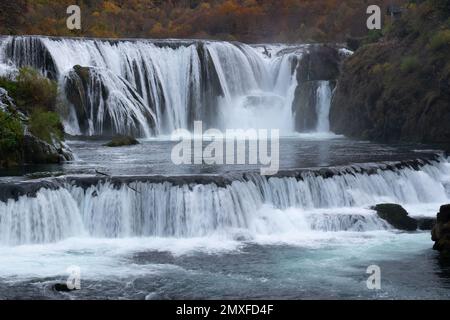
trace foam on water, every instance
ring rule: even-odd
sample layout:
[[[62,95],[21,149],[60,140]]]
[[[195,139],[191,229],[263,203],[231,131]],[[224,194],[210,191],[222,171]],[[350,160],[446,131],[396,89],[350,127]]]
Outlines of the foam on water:
[[[418,171],[409,167],[393,170],[379,170],[375,175],[350,171],[327,178],[306,172],[300,178],[265,177],[249,174],[246,179],[237,180],[226,186],[220,187],[213,183],[207,184],[174,185],[168,182],[162,183],[135,182],[121,185],[105,182],[85,188],[68,184],[56,190],[41,189],[35,197],[22,196],[16,201],[10,200],[6,203],[0,203],[0,242],[4,245],[55,242],[75,236],[85,236],[111,238],[144,237],[164,237],[187,238],[207,237],[218,234],[233,239],[237,231],[249,239],[259,235],[301,234],[312,231],[361,231],[384,230],[390,228],[367,209],[372,205],[389,202],[405,205],[413,215],[425,215],[437,210],[441,204],[449,202],[449,165],[443,160],[424,166]]]

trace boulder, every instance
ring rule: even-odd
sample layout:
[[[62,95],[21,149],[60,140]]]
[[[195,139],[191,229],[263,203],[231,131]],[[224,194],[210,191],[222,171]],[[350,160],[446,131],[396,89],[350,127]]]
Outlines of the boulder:
[[[69,288],[67,284],[61,283],[56,283],[53,287],[54,290],[58,292],[70,292],[78,290],[76,288],[72,289]]]
[[[417,221],[409,216],[407,211],[401,206],[396,204],[379,204],[371,209],[375,210],[380,218],[386,221],[395,228],[400,230],[409,231],[416,231],[418,227]]]
[[[317,87],[317,82],[313,81],[309,81],[301,83],[297,86],[295,94],[295,102],[293,105],[293,112],[295,119],[295,127],[296,131],[303,132],[312,131],[316,129],[318,120],[318,116],[316,111]]]
[[[90,135],[95,134],[105,136],[109,136],[117,134],[128,134],[138,136],[144,135],[143,126],[148,126],[148,130],[154,130],[156,123],[156,119],[153,111],[147,108],[142,97],[136,89],[125,79],[116,75],[105,69],[90,67],[85,67],[77,65],[65,76],[64,89],[67,99],[74,108],[79,127],[82,135]]]
[[[106,100],[108,96],[108,92],[103,84],[98,82],[93,82],[91,79],[92,68],[75,65],[72,71],[70,71],[66,77],[65,84],[65,91],[67,99],[74,107],[80,129],[83,134],[87,133],[89,130],[89,122],[91,110],[90,111],[91,105],[99,105],[101,99]],[[93,97],[89,91],[91,87],[98,94]]]
[[[436,223],[436,219],[435,218],[421,217],[420,218],[416,218],[418,225],[419,230],[426,231],[431,231]]]
[[[322,45],[314,45],[308,48],[307,52],[303,54],[301,59],[299,62],[297,70],[297,80],[299,84],[306,81],[328,81],[335,80],[339,77],[340,65],[343,57],[339,53],[339,49],[330,46]]]
[[[113,147],[130,146],[139,144],[139,143],[134,137],[128,136],[115,136],[111,141],[104,145],[108,147]]]
[[[450,204],[441,206],[439,213],[437,215],[437,220],[435,225],[432,230],[432,239],[435,243],[432,249],[442,252],[450,253]]]
[[[52,145],[28,133],[24,135],[23,148],[24,162],[28,164],[56,164],[73,159],[73,156],[70,151],[66,149],[64,145],[60,143],[56,143]]]

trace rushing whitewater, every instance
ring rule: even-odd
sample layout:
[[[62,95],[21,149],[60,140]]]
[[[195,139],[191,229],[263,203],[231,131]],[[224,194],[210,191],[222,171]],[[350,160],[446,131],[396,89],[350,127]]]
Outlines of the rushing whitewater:
[[[83,187],[68,180],[55,190],[42,189],[36,193],[36,197],[24,196],[0,204],[0,243],[4,245],[53,242],[76,236],[116,238],[127,237],[170,237],[183,238],[202,237],[219,234],[246,239],[259,235],[274,235],[288,233],[300,233],[313,230],[322,231],[365,231],[389,229],[388,225],[368,209],[371,205],[386,202],[393,202],[405,205],[413,215],[426,214],[425,205],[433,212],[443,203],[450,202],[450,164],[444,159],[425,165],[419,170],[408,167],[392,170],[377,170],[373,175],[349,168],[329,178],[316,175],[312,172],[302,174],[301,178],[285,177],[274,177],[268,178],[251,174],[221,186],[214,183],[202,184],[195,183],[178,185],[168,182],[155,183],[138,181],[120,184],[108,180]]]
[[[170,40],[157,42],[148,40],[122,40],[118,41],[70,39],[37,37],[9,37],[2,40],[0,58],[0,66],[32,66],[45,75],[58,81],[63,92],[72,108],[68,114],[64,114],[66,131],[71,134],[96,135],[114,133],[131,133],[146,137],[153,135],[166,135],[179,128],[191,129],[194,120],[202,120],[210,127],[227,128],[239,126],[243,128],[277,128],[289,133],[293,132],[292,107],[297,80],[297,66],[302,54],[302,47],[284,53],[283,46],[271,47],[271,55],[265,55],[260,47],[236,43],[205,41],[186,41]]]
[[[316,109],[318,119],[317,128],[318,132],[326,133],[330,131],[329,116],[331,103],[332,93],[330,85],[328,81],[320,81],[318,87],[317,92],[317,96]]]

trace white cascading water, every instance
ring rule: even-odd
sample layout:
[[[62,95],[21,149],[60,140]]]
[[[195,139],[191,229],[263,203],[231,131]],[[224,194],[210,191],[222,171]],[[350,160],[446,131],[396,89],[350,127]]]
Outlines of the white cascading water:
[[[149,125],[149,121],[146,116],[154,119],[155,116],[152,110],[147,108],[145,102],[133,88],[129,86],[126,80],[117,76],[108,70],[104,70],[92,68],[90,72],[91,84],[87,89],[89,97],[98,103],[95,109],[90,103],[91,108],[87,111],[89,115],[88,128],[88,135],[94,135],[103,132],[105,115],[108,113],[114,132],[132,132],[136,129],[136,135],[143,136],[149,136],[153,133]],[[66,132],[70,134],[79,134],[79,127],[74,115],[72,113],[64,122],[66,125]],[[102,98],[102,84],[107,83],[109,94],[107,99]],[[112,108],[108,108],[108,106],[115,106]]]
[[[319,83],[316,95],[317,99],[316,105],[317,119],[318,120],[317,125],[317,132],[326,133],[330,131],[329,117],[331,104],[332,92],[329,81],[319,81]]]
[[[5,50],[7,43],[7,39],[9,38],[4,38],[0,37],[0,76],[7,76],[16,71],[17,70],[6,61],[8,60],[5,56]]]
[[[370,174],[346,171],[329,179],[306,172],[300,181],[294,178],[267,178],[257,175],[251,175],[246,180],[236,181],[225,187],[219,187],[215,184],[175,186],[169,183],[149,183],[137,182],[117,187],[110,183],[100,183],[84,189],[70,184],[56,190],[40,190],[36,197],[21,196],[17,201],[0,202],[0,244],[5,245],[52,242],[75,236],[104,237],[108,238],[127,237],[148,237],[152,236],[181,238],[202,237],[217,234],[232,236],[239,231],[251,236],[281,234],[285,232],[326,231],[362,231],[386,229],[390,227],[367,208],[373,204],[391,202],[404,205],[412,215],[424,215],[424,206],[428,208],[426,213],[435,214],[439,206],[450,201],[450,165],[444,158],[440,161],[426,165],[419,171],[409,168],[398,169],[393,171],[380,170],[375,174]]]
[[[292,115],[292,105],[295,95],[295,90],[297,86],[297,68],[292,69],[293,61],[300,56],[294,53],[291,53],[272,58],[261,56],[254,56],[255,59],[260,59],[266,63],[253,63],[260,68],[254,72],[259,78],[267,80],[257,85],[256,80],[248,82],[254,84],[253,87],[243,89],[236,85],[240,83],[232,80],[235,74],[231,72],[224,72],[228,75],[228,79],[221,79],[222,86],[227,88],[227,83],[232,83],[235,87],[223,100],[221,104],[220,123],[222,128],[231,129],[279,129],[282,135],[288,135],[294,133],[294,119]],[[234,72],[243,72],[239,69]],[[266,81],[272,79],[271,83]]]
[[[47,75],[54,73],[59,80],[61,87],[65,87],[66,78],[74,66],[93,67],[97,77],[101,77],[102,82],[108,91],[114,95],[114,101],[99,101],[100,93],[96,93],[97,97],[89,96],[89,103],[96,103],[90,109],[97,110],[101,104],[105,113],[96,117],[89,115],[90,129],[86,132],[78,132],[80,127],[73,111],[64,121],[67,131],[73,134],[102,134],[102,117],[115,117],[115,123],[126,123],[130,112],[136,120],[146,117],[140,105],[144,104],[147,112],[154,114],[156,123],[153,133],[157,135],[171,134],[174,129],[191,127],[194,120],[207,120],[205,114],[212,112],[213,124],[225,128],[232,128],[239,124],[241,128],[277,128],[289,133],[293,131],[293,124],[291,106],[294,96],[296,81],[292,60],[299,54],[291,53],[278,56],[275,50],[270,58],[262,53],[260,48],[224,42],[200,42],[166,41],[159,43],[144,40],[130,41],[116,41],[61,39],[38,37],[11,37],[4,41],[11,47],[8,57],[4,57],[3,62],[9,59],[21,65],[31,64]],[[133,130],[141,132],[143,136],[150,136],[149,126],[135,120]],[[130,98],[121,86],[130,86],[141,98]],[[130,130],[129,126],[113,126],[120,132]],[[48,70],[53,63],[56,70]]]

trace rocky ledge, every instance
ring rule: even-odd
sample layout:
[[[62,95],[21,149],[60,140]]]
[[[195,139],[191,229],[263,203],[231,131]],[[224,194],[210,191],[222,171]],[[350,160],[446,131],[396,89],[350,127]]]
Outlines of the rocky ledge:
[[[445,253],[450,253],[450,204],[441,206],[439,213],[437,215],[437,222],[432,231],[432,239],[435,243],[433,249]]]

